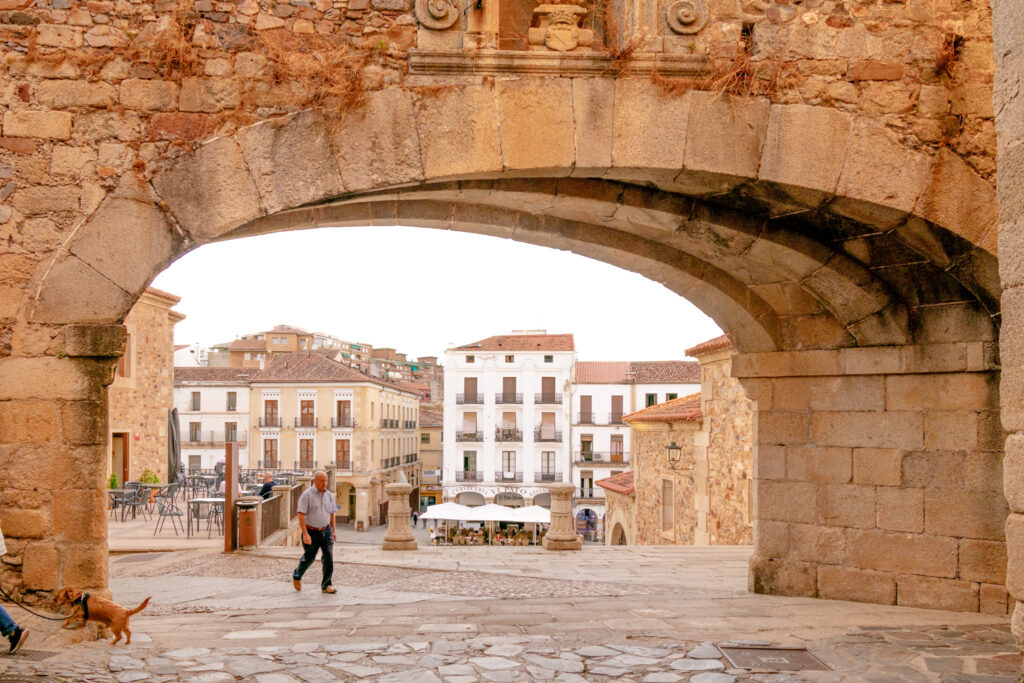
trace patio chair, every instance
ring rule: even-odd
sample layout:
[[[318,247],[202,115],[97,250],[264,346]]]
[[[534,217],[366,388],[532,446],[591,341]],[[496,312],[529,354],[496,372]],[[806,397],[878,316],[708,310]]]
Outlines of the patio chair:
[[[193,510],[192,519],[197,522],[197,531],[200,522],[205,520],[208,532],[208,538],[212,536],[212,529],[215,524],[219,531],[222,527],[221,505],[214,503],[195,503]]]
[[[122,521],[124,521],[128,510],[131,509],[132,519],[136,518],[138,511],[142,511],[144,520],[148,511],[147,508],[149,495],[148,490],[138,486],[137,481],[135,487],[129,487],[130,482],[124,486],[133,490],[126,493],[122,509]]]
[[[184,512],[179,509],[175,504],[172,497],[157,497],[156,501],[158,509],[158,519],[155,526],[154,535],[156,535],[162,528],[167,518],[170,518],[176,535],[178,535],[178,519],[181,518],[182,531],[184,531]]]

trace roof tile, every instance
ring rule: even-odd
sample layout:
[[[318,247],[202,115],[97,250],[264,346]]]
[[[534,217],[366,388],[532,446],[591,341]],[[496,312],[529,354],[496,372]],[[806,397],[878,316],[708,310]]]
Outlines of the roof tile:
[[[624,422],[631,423],[670,422],[689,421],[698,421],[702,420],[701,393],[695,393],[648,407],[630,414],[623,418]]]
[[[685,352],[687,356],[697,357],[703,354],[732,347],[732,343],[726,335],[721,336],[708,340],[686,350]]]
[[[524,334],[522,335],[503,335],[493,336],[471,344],[457,347],[453,350],[467,351],[575,351],[573,334]]]
[[[332,360],[321,354],[309,351],[275,354],[272,360],[265,369],[253,376],[252,382],[267,383],[345,382],[370,382],[378,385],[400,390],[407,393],[415,393],[396,384],[374,377],[342,363]]]
[[[173,383],[196,382],[243,384],[248,384],[252,375],[259,371],[254,368],[228,367],[202,367],[181,366],[173,368]]]
[[[593,482],[598,486],[614,492],[626,495],[630,495],[634,493],[634,476],[633,471],[627,471],[616,475]]]
[[[633,374],[635,382],[639,384],[680,383],[700,383],[700,370],[699,363],[695,361],[673,360],[666,361],[630,361],[630,370]]]

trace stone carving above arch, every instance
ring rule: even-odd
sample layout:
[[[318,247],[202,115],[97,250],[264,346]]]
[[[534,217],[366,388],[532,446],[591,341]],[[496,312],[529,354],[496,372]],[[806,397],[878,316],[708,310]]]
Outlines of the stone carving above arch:
[[[671,30],[678,34],[695,34],[701,31],[707,23],[708,17],[708,11],[705,0],[676,0],[666,9],[666,20]]]
[[[416,0],[415,7],[415,13],[420,24],[426,28],[436,30],[444,30],[450,28],[456,24],[462,12],[461,0]]]

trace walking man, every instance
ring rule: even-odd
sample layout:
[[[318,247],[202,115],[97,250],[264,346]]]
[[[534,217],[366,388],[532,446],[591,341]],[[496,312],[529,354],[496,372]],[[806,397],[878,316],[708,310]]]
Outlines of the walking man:
[[[336,503],[332,492],[326,490],[328,477],[325,472],[321,470],[314,473],[313,486],[302,493],[297,504],[298,522],[302,537],[304,554],[293,574],[293,585],[296,591],[301,590],[301,578],[315,560],[318,550],[321,552],[322,574],[321,588],[323,593],[334,594],[337,590],[332,586],[333,562],[333,544],[336,533],[335,524]]]

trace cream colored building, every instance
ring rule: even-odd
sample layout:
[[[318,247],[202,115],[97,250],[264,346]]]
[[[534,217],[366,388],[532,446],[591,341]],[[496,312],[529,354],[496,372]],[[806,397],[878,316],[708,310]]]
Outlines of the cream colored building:
[[[316,351],[275,355],[265,369],[252,377],[250,387],[250,418],[251,430],[249,466],[253,468],[312,469],[336,466],[338,515],[341,522],[353,521],[358,529],[386,522],[386,499],[383,494],[383,485],[398,480],[398,472],[404,472],[413,489],[412,497],[418,505],[420,477],[418,418],[419,402],[415,393],[365,374]]]
[[[419,497],[419,507],[421,511],[430,505],[443,503],[443,442],[443,411],[421,407],[419,426],[419,446],[420,460],[422,464],[422,481]]]

